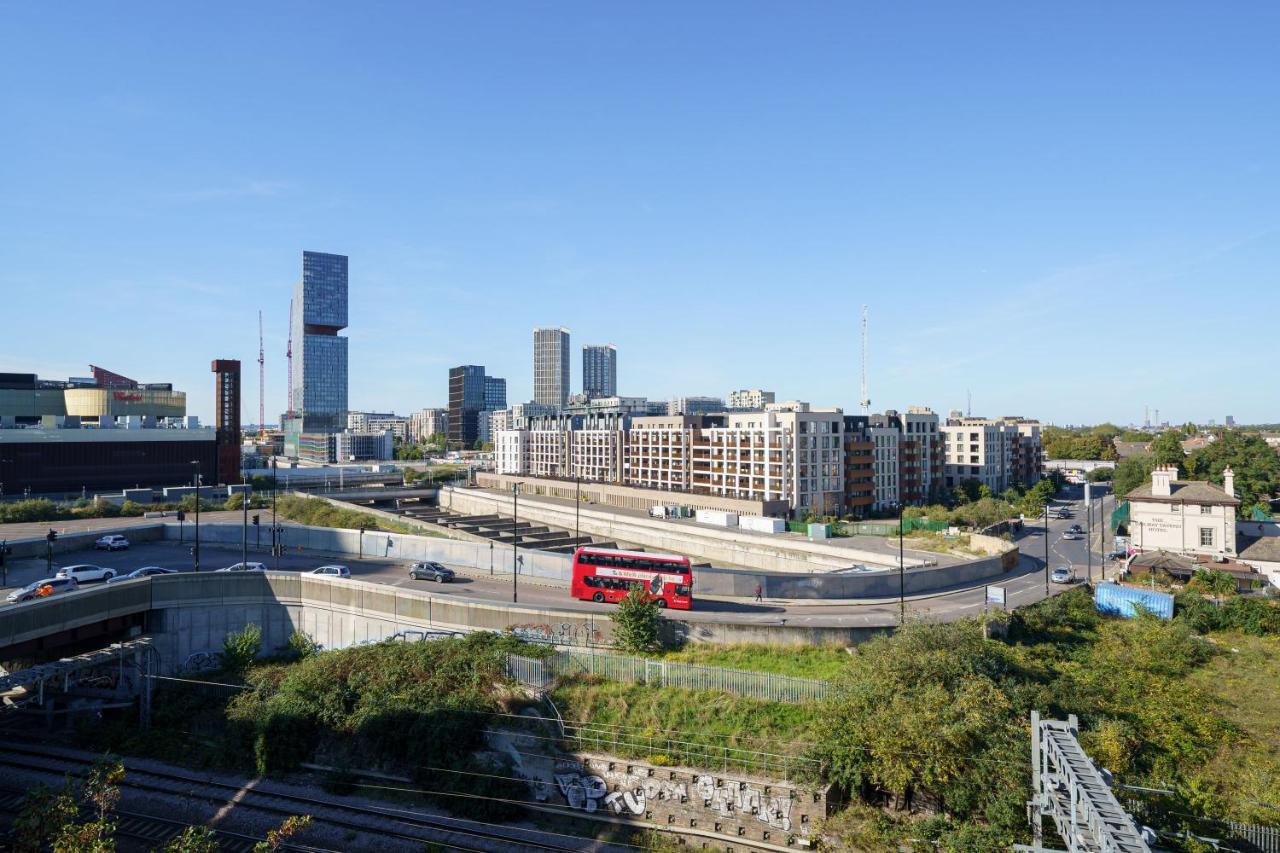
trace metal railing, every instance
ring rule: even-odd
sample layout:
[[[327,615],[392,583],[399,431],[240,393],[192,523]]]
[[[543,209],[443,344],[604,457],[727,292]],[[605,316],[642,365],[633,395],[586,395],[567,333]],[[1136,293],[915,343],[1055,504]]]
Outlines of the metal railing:
[[[674,661],[657,660],[619,654],[572,651],[560,651],[546,658],[530,658],[509,653],[507,660],[507,674],[517,681],[543,691],[560,676],[593,675],[613,681],[697,690],[721,691],[764,701],[794,703],[822,700],[830,694],[831,686],[828,682],[773,673],[733,669]]]

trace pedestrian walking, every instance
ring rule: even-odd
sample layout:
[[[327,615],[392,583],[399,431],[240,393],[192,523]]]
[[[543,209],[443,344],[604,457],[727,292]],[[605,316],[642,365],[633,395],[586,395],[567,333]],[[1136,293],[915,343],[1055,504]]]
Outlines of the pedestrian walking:
[[[758,582],[755,587],[755,601],[760,602],[762,601],[762,585]]]

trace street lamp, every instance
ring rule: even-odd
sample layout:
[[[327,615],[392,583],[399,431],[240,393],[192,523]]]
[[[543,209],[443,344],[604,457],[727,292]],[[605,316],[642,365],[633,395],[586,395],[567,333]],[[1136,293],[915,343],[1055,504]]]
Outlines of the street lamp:
[[[900,591],[900,624],[905,625],[905,581],[904,558],[904,505],[900,502],[898,506],[899,514],[899,569]]]
[[[195,485],[195,541],[193,551],[193,557],[194,571],[199,573],[200,567],[200,546],[199,529],[200,507],[200,495],[201,475],[200,471],[201,465],[199,460],[192,460],[191,464],[194,466],[194,473],[193,477]]]
[[[1047,501],[1044,510],[1044,518],[1045,522],[1044,527],[1045,563],[1044,567],[1045,581],[1045,595],[1047,599],[1050,594],[1050,570],[1049,566],[1050,558],[1050,545],[1049,540],[1050,536],[1049,523],[1049,507]]]
[[[578,546],[578,539],[580,535],[580,516],[581,494],[580,490],[581,486],[581,475],[575,475],[576,487],[575,510],[575,547]]]
[[[272,549],[275,560],[275,570],[279,571],[279,546],[278,548],[279,529],[277,525],[276,508],[277,486],[277,460],[273,454],[272,460]]]
[[[512,483],[513,505],[513,527],[512,531],[513,537],[513,603],[518,603],[518,559],[517,555],[518,549],[518,496],[520,483]]]

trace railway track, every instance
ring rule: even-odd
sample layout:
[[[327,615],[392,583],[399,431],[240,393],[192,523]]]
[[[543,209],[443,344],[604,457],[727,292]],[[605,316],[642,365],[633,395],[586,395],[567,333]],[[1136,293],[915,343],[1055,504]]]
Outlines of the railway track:
[[[277,821],[293,814],[311,814],[314,822],[348,832],[362,833],[419,844],[432,842],[468,853],[509,853],[619,849],[590,839],[573,839],[539,830],[498,827],[467,819],[428,815],[412,810],[324,800],[295,793],[262,789],[201,778],[191,773],[142,768],[125,760],[126,776],[120,787],[154,794],[195,799],[216,806],[251,810],[270,815]],[[0,747],[0,766],[53,776],[56,783],[68,774],[83,775],[99,757],[60,747],[6,744]],[[117,810],[121,833],[158,846],[182,831],[189,824],[166,818]],[[219,830],[219,842],[227,853],[247,852],[260,838]],[[288,845],[282,849],[312,853],[330,853],[322,848]],[[13,812],[21,796],[10,809],[6,800],[0,799],[0,814]]]

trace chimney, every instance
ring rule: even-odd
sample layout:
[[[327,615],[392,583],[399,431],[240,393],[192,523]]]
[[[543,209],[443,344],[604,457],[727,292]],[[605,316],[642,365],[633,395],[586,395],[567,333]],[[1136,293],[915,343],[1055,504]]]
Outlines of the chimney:
[[[1223,472],[1223,488],[1229,497],[1236,497],[1234,489],[1234,476],[1232,468],[1228,465]]]
[[[1152,472],[1152,496],[1171,496],[1172,492],[1171,485],[1177,470],[1175,466],[1159,465]]]

